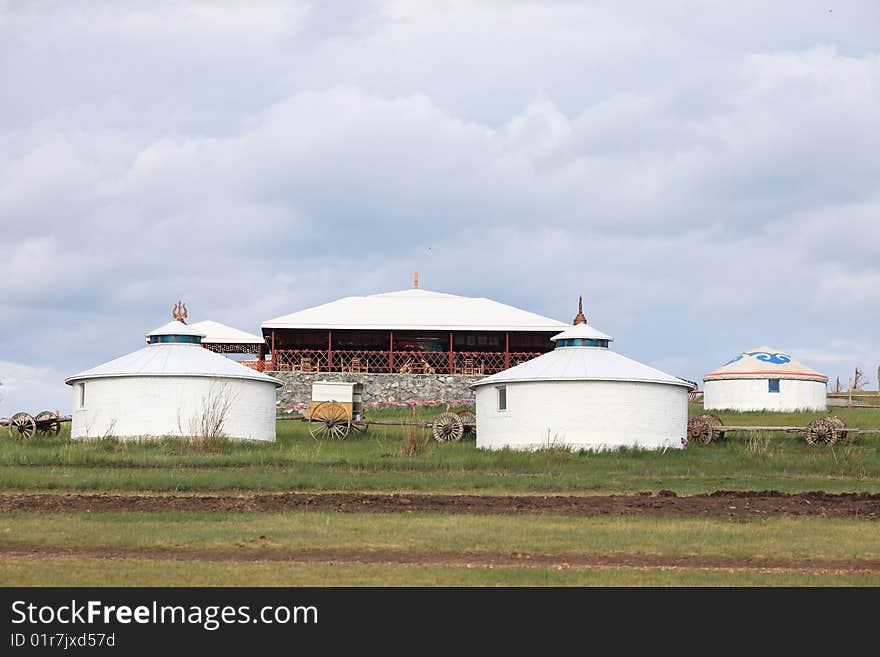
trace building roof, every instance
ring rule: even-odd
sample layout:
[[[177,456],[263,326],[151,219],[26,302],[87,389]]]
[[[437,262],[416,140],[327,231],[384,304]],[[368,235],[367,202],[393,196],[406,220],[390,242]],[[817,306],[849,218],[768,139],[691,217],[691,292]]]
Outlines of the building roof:
[[[827,377],[794,359],[788,354],[767,346],[763,346],[743,352],[719,368],[704,376],[704,381],[731,379],[778,378],[790,379],[811,380],[826,382]]]
[[[145,337],[168,335],[180,335],[199,336],[204,337],[205,333],[194,326],[188,325],[176,320],[173,320],[148,333]]]
[[[364,296],[347,297],[270,320],[262,324],[262,329],[370,329],[403,330],[535,331],[560,331],[567,327],[565,323],[485,298],[466,297],[420,289],[409,289],[402,291]]]
[[[103,378],[141,376],[190,376],[229,379],[245,379],[270,382],[280,387],[282,383],[276,379],[258,372],[196,344],[161,343],[153,344],[93,368],[89,369],[67,378],[64,382],[68,384],[81,380]],[[173,322],[182,326],[179,322]]]
[[[551,340],[555,341],[574,338],[583,338],[588,339],[613,341],[612,337],[597,330],[591,326],[585,323],[581,323],[567,328],[566,330],[552,337]]]
[[[201,331],[204,336],[202,340],[202,344],[264,344],[265,341],[263,337],[210,320],[204,320],[190,325],[191,328]]]
[[[574,348],[559,348],[516,366],[475,382],[472,387],[493,384],[532,381],[612,381],[645,382],[675,385],[692,388],[693,384],[604,348],[584,347]]]

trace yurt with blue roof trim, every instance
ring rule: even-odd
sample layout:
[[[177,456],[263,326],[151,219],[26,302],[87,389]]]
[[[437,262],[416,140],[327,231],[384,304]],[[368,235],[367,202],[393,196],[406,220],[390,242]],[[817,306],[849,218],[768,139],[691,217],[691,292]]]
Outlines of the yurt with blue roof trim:
[[[786,352],[767,346],[762,346],[742,352],[717,369],[704,376],[704,409],[709,410],[770,411],[787,412],[805,410],[825,410],[827,406],[827,377],[803,364]]]

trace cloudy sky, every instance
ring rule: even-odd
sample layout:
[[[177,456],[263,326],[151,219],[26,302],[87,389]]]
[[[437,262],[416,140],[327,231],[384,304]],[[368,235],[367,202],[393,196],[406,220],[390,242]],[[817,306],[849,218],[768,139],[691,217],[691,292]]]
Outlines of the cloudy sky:
[[[165,322],[176,298],[187,300],[192,320],[210,318],[256,332],[261,321],[339,297],[408,288],[417,269],[424,288],[492,298],[569,322],[582,292],[589,322],[616,337],[616,350],[694,381],[744,348],[770,344],[835,377],[862,366],[875,388],[880,344],[880,4],[875,1],[531,1],[135,2],[0,2],[0,415],[71,406],[64,377],[142,346],[144,331]]]

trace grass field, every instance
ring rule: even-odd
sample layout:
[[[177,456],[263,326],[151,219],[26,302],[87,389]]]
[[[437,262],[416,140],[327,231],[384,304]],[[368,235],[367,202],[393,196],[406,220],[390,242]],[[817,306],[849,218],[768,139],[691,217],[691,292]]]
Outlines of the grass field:
[[[874,521],[792,517],[737,521],[720,518],[507,516],[331,513],[314,511],[271,513],[7,513],[0,515],[0,585],[164,585],[438,585],[880,585],[880,534]],[[72,443],[64,436],[23,441],[0,434],[0,492],[198,492],[236,494],[293,490],[513,494],[595,494],[669,490],[690,494],[720,490],[751,490],[880,492],[880,437],[862,436],[833,449],[807,446],[799,436],[782,434],[735,434],[720,442],[662,453],[637,450],[577,454],[556,448],[534,453],[478,451],[472,439],[449,445],[431,443],[417,456],[401,455],[402,429],[377,426],[344,442],[316,442],[301,421],[280,420],[276,444],[217,442],[209,448],[168,439],[138,444],[111,440]],[[728,412],[721,417],[727,425],[803,425],[824,413],[773,414]],[[850,427],[880,427],[880,409],[834,409]],[[382,417],[407,417],[407,412],[384,411]]]
[[[686,494],[722,489],[804,491],[810,490],[880,492],[880,436],[862,436],[832,449],[808,446],[800,436],[788,434],[742,434],[708,445],[668,451],[621,450],[598,453],[573,453],[556,448],[530,454],[508,450],[489,452],[476,449],[472,438],[453,445],[430,442],[424,452],[412,458],[401,454],[402,429],[378,425],[343,442],[314,441],[301,421],[285,420],[278,422],[278,442],[271,444],[221,442],[209,450],[170,439],[141,443],[106,440],[73,443],[64,436],[27,441],[0,437],[0,490],[141,491],[208,491],[355,490],[366,491],[502,493],[561,493],[580,494],[672,490]],[[728,425],[803,425],[821,413],[786,414],[730,413],[721,416]],[[837,413],[852,427],[880,426],[880,409],[839,409]]]
[[[94,547],[168,550],[183,549],[231,548],[240,553],[314,549],[327,550],[352,549],[428,552],[432,550],[468,555],[484,553],[566,555],[615,554],[721,556],[777,558],[880,560],[880,533],[874,523],[855,520],[804,518],[781,518],[732,523],[724,519],[601,517],[574,518],[557,516],[478,516],[430,514],[344,514],[327,512],[243,513],[219,517],[213,513],[111,513],[93,514],[8,514],[0,519],[0,536],[5,547]]]
[[[10,514],[0,519],[0,545],[6,555],[0,585],[75,585],[84,583],[108,585],[217,584],[328,585],[353,584],[390,585],[478,584],[485,585],[540,584],[571,585],[599,584],[790,585],[880,585],[880,534],[871,522],[813,519],[777,519],[738,523],[719,519],[511,517],[480,517],[432,515],[340,514],[314,512],[224,515],[205,513]],[[636,559],[622,566],[614,558]]]
[[[880,575],[823,573],[743,572],[688,570],[655,570],[626,568],[560,569],[510,568],[463,568],[455,566],[265,563],[217,563],[127,559],[106,561],[83,559],[64,559],[46,562],[7,560],[0,576],[0,584],[24,586],[294,586],[715,586],[880,586]]]

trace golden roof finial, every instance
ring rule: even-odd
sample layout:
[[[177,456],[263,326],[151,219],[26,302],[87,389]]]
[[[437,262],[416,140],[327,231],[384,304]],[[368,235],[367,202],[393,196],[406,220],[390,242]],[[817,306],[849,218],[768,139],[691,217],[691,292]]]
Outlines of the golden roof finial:
[[[186,319],[188,315],[186,304],[178,300],[177,304],[173,307],[172,314],[173,319],[182,323],[186,325]]]
[[[582,296],[579,296],[578,308],[578,312],[573,322],[574,325],[585,324],[587,323],[587,320],[583,313],[582,308]]]

